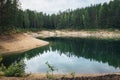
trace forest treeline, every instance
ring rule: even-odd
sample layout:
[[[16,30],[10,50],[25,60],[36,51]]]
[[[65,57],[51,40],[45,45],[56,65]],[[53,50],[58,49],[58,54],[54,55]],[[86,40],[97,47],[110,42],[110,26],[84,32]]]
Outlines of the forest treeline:
[[[85,8],[79,8],[75,10],[73,10],[69,9],[63,12],[60,12],[56,14],[52,14],[50,15],[42,12],[38,12],[34,11],[28,9],[24,11],[21,9],[19,0],[0,0],[0,31],[1,33],[6,31],[18,29],[39,29],[37,30],[46,29],[110,29],[108,28],[120,29],[120,0],[115,0],[111,1],[108,3],[93,5],[90,6]]]

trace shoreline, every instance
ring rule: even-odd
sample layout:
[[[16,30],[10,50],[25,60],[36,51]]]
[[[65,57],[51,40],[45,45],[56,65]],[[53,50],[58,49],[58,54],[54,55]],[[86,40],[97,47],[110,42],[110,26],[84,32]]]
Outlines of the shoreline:
[[[10,35],[4,36],[0,36],[0,55],[7,55],[11,54],[20,53],[36,48],[44,46],[49,44],[50,43],[39,39],[35,39],[38,38],[44,38],[57,37],[61,37],[65,38],[63,37],[79,38],[84,38],[89,39],[89,38],[104,40],[120,40],[120,31],[118,30],[113,31],[103,30],[90,31],[84,30],[79,31],[69,30],[44,30],[37,32],[33,32],[21,33]]]
[[[40,38],[38,37],[42,38],[57,37],[71,37],[75,38],[73,37],[82,38],[88,38],[103,39],[107,39],[120,40],[120,31],[119,30],[115,31],[102,30],[92,31],[87,31],[83,30],[79,31],[76,31],[72,30],[74,31],[66,30],[56,30],[52,31],[54,30],[50,31],[44,30],[43,31],[35,32],[28,32],[27,34],[31,35],[32,37],[36,37]]]
[[[66,75],[62,74],[55,74],[50,78],[52,79],[47,78],[46,75],[47,74],[36,74],[34,73],[27,76],[23,77],[3,77],[5,76],[1,77],[0,76],[0,80],[120,80],[120,73],[106,74],[75,74],[74,79],[73,76],[69,74],[64,74]]]
[[[11,35],[3,36],[0,37],[0,55],[6,55],[18,53],[21,53],[32,49],[44,46],[49,44],[50,43],[39,39],[37,39],[26,34],[27,33],[23,33],[21,34],[15,34]]]
[[[120,75],[120,73],[96,73],[92,74],[75,74],[75,77],[95,77],[100,76],[111,75],[115,74],[116,75]],[[29,77],[37,77],[41,78],[41,77],[45,78],[46,76],[46,74],[42,73],[43,74],[39,73],[33,73],[28,76]],[[57,76],[55,77],[60,78],[64,76],[70,78],[72,78],[72,75],[70,74],[53,74],[53,76]],[[52,74],[51,73],[51,75],[52,75]]]

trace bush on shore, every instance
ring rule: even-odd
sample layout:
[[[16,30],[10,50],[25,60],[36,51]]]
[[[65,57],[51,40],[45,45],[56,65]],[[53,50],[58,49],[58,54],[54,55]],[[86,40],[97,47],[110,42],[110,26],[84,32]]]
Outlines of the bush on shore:
[[[25,76],[25,66],[26,66],[23,60],[21,60],[21,61],[17,63],[18,62],[16,62],[12,64],[8,67],[6,67],[1,63],[0,68],[0,76],[14,77],[20,77]],[[2,60],[2,58],[0,56],[0,63]]]

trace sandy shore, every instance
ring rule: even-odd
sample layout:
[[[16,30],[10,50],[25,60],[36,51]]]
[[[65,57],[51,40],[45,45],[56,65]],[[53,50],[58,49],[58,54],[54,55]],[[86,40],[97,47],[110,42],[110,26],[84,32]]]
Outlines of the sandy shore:
[[[112,74],[116,75],[120,75],[120,73],[114,73],[110,74],[104,73],[106,74],[75,74],[74,78],[75,77],[95,77],[109,75],[114,75]],[[68,74],[54,74],[53,76],[57,78],[61,78],[64,77],[68,78],[72,78],[72,75]],[[38,78],[46,78],[46,74],[32,74],[29,76],[27,77]]]
[[[25,34],[17,34],[4,36],[0,36],[0,54],[5,54],[3,55],[8,54],[10,54],[23,52],[31,49],[39,47],[44,46],[50,43],[48,43],[48,42],[34,38],[24,33]]]
[[[0,80],[120,80],[120,74],[118,73],[114,73],[116,74],[83,74],[75,75],[74,78],[70,75],[66,75],[58,74],[53,75],[52,79],[48,79],[46,76],[46,74],[31,74],[30,76],[24,77],[0,77]]]
[[[31,33],[31,32],[27,34],[34,36],[33,37],[47,38],[50,37],[75,37],[86,38],[90,38],[105,39],[120,39],[120,31],[116,30],[116,31],[100,30],[94,31],[85,31],[83,30],[79,31],[75,31],[61,30],[56,30],[52,31],[40,31],[36,33]]]

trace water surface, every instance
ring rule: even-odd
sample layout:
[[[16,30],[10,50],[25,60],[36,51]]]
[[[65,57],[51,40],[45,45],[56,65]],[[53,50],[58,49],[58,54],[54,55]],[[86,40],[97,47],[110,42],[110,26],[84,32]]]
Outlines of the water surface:
[[[120,72],[120,41],[104,40],[87,39],[73,38],[47,38],[49,39],[45,39],[50,42],[50,45],[44,47],[31,50],[26,52],[22,54],[18,54],[9,56],[6,56],[3,61],[6,66],[8,66],[15,61],[19,61],[23,58],[26,64],[26,70],[25,70],[28,74],[29,72],[36,73],[45,73],[49,70],[46,64],[45,64],[47,61],[53,66],[57,69],[54,73],[70,73],[72,72],[88,74],[97,73],[107,73]]]

